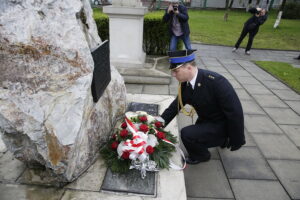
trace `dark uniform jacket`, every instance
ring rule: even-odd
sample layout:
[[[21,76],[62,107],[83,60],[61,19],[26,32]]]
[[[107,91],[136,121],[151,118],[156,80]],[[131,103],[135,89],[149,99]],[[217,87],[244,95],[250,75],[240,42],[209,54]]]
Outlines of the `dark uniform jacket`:
[[[190,31],[188,21],[189,17],[187,12],[187,8],[186,7],[182,5],[178,5],[178,8],[179,14],[177,14],[177,16],[172,12],[170,13],[168,13],[168,8],[167,8],[163,17],[163,21],[168,22],[168,29],[171,36],[173,33],[172,29],[172,25],[173,17],[177,17],[178,17],[179,23],[180,21],[181,28],[184,35],[189,35],[190,33]]]
[[[259,26],[263,24],[267,19],[267,16],[269,15],[265,14],[264,16],[259,16],[258,18],[255,14],[257,13],[257,9],[256,8],[253,8],[249,9],[249,12],[253,14],[253,16],[251,17],[245,22],[244,27],[246,29],[249,31],[256,32],[258,32],[259,28]]]
[[[238,146],[245,144],[243,110],[239,99],[231,84],[224,77],[217,73],[202,69],[198,69],[198,73],[193,92],[190,91],[187,86],[187,83],[181,83],[182,87],[182,100],[184,105],[188,104],[192,105],[195,109],[197,113],[198,117],[196,123],[203,123],[207,122],[222,123],[225,121],[224,132],[229,138],[230,144]],[[165,120],[165,126],[177,115],[178,111],[178,96],[164,112],[161,117]]]

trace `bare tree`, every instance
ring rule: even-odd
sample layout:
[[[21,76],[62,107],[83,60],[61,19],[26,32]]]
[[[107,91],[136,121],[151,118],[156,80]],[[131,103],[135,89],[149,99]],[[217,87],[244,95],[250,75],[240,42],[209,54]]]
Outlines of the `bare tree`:
[[[284,7],[285,7],[286,1],[287,0],[282,0],[282,2],[278,13],[277,18],[274,24],[273,28],[277,28],[279,26],[281,19]]]
[[[232,7],[234,0],[226,0],[225,9],[225,13],[223,19],[224,17],[224,21],[227,21],[228,19],[229,12]]]

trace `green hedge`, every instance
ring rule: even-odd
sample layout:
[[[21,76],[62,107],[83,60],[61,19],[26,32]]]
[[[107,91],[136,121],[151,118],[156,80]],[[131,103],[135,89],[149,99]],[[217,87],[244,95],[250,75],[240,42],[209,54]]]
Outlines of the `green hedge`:
[[[283,14],[282,18],[289,19],[300,19],[300,3],[292,2],[287,2],[287,3],[284,8],[283,13]]]
[[[147,55],[166,55],[169,48],[170,40],[170,36],[167,28],[167,24],[162,21],[163,14],[162,12],[158,13],[154,11],[153,13],[149,13],[145,15],[144,20],[144,27],[143,44],[143,48]],[[96,22],[100,38],[103,40],[109,39],[109,21],[108,16],[104,14],[98,9],[94,9],[94,18]],[[179,42],[178,49],[182,48],[183,44],[182,42]]]

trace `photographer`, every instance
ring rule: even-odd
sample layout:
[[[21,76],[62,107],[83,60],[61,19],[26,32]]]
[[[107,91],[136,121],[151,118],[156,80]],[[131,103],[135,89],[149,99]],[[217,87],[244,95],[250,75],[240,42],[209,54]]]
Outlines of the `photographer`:
[[[187,12],[187,8],[184,6],[179,4],[178,0],[173,0],[169,5],[164,14],[163,19],[164,21],[169,23],[169,31],[171,36],[170,47],[170,51],[175,51],[177,47],[178,40],[180,39],[182,40],[184,44],[186,49],[191,49],[190,39],[189,37],[190,31],[188,21],[189,17]]]
[[[248,42],[246,47],[245,52],[246,55],[250,55],[250,50],[255,36],[258,32],[259,30],[259,26],[263,24],[267,19],[266,9],[256,8],[252,8],[248,11],[254,15],[248,19],[245,23],[243,29],[239,38],[235,45],[235,49],[234,47],[232,51],[235,52],[239,47],[241,43],[247,34],[249,33],[249,37]]]

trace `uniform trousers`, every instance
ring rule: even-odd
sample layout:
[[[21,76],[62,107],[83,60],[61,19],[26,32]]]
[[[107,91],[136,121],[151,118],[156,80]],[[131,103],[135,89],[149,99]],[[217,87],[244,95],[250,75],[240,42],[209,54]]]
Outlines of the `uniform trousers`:
[[[198,159],[205,158],[209,156],[210,154],[208,150],[208,148],[212,147],[221,146],[225,141],[227,137],[227,136],[225,132],[225,122],[201,122],[199,123],[194,124],[196,125],[191,125],[183,128],[181,131],[181,138],[184,145],[190,157],[197,160]]]

